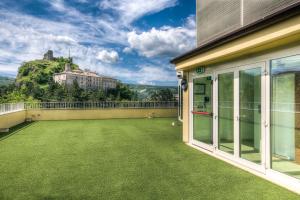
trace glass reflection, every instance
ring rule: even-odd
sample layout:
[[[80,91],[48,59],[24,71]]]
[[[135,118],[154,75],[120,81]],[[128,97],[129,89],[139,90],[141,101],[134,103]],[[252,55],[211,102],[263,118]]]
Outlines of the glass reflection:
[[[273,60],[271,62],[271,139],[271,153],[272,169],[276,170],[294,177],[300,179],[300,55],[285,58]]]

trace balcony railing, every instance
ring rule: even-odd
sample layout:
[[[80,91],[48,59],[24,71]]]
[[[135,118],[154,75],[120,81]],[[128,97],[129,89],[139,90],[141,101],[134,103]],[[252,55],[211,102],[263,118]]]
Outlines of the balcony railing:
[[[3,104],[0,104],[0,115],[3,114],[19,111],[24,110],[25,108],[25,103],[7,103]]]
[[[106,101],[104,102],[49,102],[29,103],[25,103],[25,109],[29,110],[30,109],[97,109],[116,108],[177,108],[179,102],[175,101],[168,101],[164,102],[148,101],[147,102],[141,101]]]
[[[130,109],[155,108],[177,108],[179,102],[175,101],[165,101],[161,102],[155,101],[104,101],[102,102],[39,102],[31,103],[27,102],[23,103],[18,103],[0,104],[0,114],[10,113],[11,112],[23,110],[32,110],[41,109],[45,110],[66,109],[115,109],[126,108]]]

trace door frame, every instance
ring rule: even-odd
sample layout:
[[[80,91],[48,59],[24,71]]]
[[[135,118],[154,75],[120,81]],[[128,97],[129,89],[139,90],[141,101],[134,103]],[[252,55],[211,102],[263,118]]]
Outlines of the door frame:
[[[211,99],[212,101],[212,112],[214,117],[214,73],[203,73],[205,74],[197,75],[191,77],[190,91],[189,98],[190,102],[189,103],[189,128],[190,132],[189,137],[190,135],[189,140],[192,145],[195,145],[208,151],[213,152],[214,150],[214,139],[215,141],[214,132],[215,132],[214,129],[215,129],[214,120],[212,120],[212,128],[211,133],[213,144],[211,145],[204,143],[200,141],[194,140],[193,135],[194,135],[193,122],[193,111],[194,103],[193,99],[194,91],[194,79],[202,78],[207,77],[211,77],[212,81],[211,93],[212,97]],[[213,116],[212,119],[214,118]]]
[[[215,74],[215,80],[214,89],[215,93],[214,97],[214,104],[215,112],[214,110],[215,115],[214,117],[214,121],[215,133],[214,131],[215,139],[214,143],[215,147],[215,153],[218,155],[230,160],[235,160],[234,158],[238,149],[236,147],[236,125],[235,121],[236,111],[235,107],[240,105],[236,104],[236,85],[236,79],[237,67],[233,67],[235,68],[231,68],[216,70],[214,74]],[[234,119],[233,123],[233,127],[234,133],[233,132],[234,140],[234,154],[230,154],[226,152],[219,150],[218,145],[219,147],[219,143],[218,136],[219,138],[218,129],[218,122],[219,118],[218,113],[219,113],[218,102],[218,90],[219,92],[218,84],[219,82],[218,75],[222,74],[226,74],[227,73],[233,73],[234,75],[233,86],[234,84],[233,93],[234,98],[233,113],[233,119]]]
[[[253,64],[245,65],[241,66],[237,68],[238,78],[238,83],[239,81],[239,72],[243,70],[255,69],[256,68],[261,67],[261,128],[260,126],[261,132],[261,141],[260,145],[261,155],[261,164],[257,164],[250,161],[242,158],[238,155],[242,163],[253,169],[257,171],[259,171],[265,174],[266,172],[266,154],[267,152],[265,147],[266,145],[266,139],[267,131],[266,122],[267,118],[266,117],[267,110],[266,103],[267,97],[266,88],[270,86],[269,85],[266,78],[267,74],[267,66],[266,62],[258,62]],[[238,131],[237,135],[239,143],[240,142],[239,123],[239,106],[237,109],[237,114],[238,112],[236,123],[237,123]],[[238,100],[238,104],[240,103],[239,94],[239,90],[235,93],[237,93]],[[240,144],[238,150],[240,154]]]
[[[214,118],[213,122],[214,132],[214,142],[215,152],[217,155],[233,161],[250,168],[254,170],[262,173],[266,173],[266,167],[268,164],[267,160],[268,158],[267,154],[270,153],[266,147],[266,137],[269,137],[268,123],[269,119],[268,115],[267,102],[269,98],[269,93],[268,71],[266,62],[258,62],[256,63],[250,64],[224,69],[215,70],[214,75],[215,79],[214,84]],[[261,154],[261,164],[257,164],[245,159],[240,157],[240,136],[239,123],[240,119],[239,112],[239,103],[240,105],[239,96],[239,71],[252,69],[261,67],[261,142],[260,146]],[[218,75],[221,74],[230,73],[230,72],[234,73],[234,112],[234,119],[233,123],[234,129],[234,154],[230,154],[225,152],[218,149]]]

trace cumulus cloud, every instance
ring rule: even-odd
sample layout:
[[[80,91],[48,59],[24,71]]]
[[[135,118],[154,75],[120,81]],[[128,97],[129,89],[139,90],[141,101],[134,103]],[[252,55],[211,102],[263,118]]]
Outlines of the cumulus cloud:
[[[171,71],[158,66],[157,66],[145,65],[147,66],[142,66],[138,71],[138,75],[136,78],[138,83],[141,84],[145,84],[154,85],[152,84],[157,83],[166,82],[173,83],[177,81],[175,71]]]
[[[128,53],[127,54],[132,52],[132,49],[128,47],[125,47],[123,50],[124,53]]]
[[[141,17],[145,15],[155,13],[165,9],[171,7],[175,6],[177,4],[177,0],[112,0],[104,0],[99,3],[100,8],[105,9],[109,9],[115,11],[120,17],[121,21],[128,24]]]
[[[172,54],[161,47],[169,44],[163,35],[168,33],[172,40],[181,40],[184,45],[186,43],[180,37],[185,35],[189,37],[189,31],[193,26],[193,20],[181,27],[164,27],[152,30],[157,32],[158,36],[157,40],[153,39],[153,33],[147,32],[133,31],[132,22],[142,16],[157,12],[169,7],[175,6],[178,0],[151,0],[147,1],[135,0],[113,0],[115,1],[102,0],[100,7],[106,10],[102,12],[96,17],[91,14],[83,13],[67,1],[61,0],[50,0],[48,1],[41,1],[46,4],[45,8],[51,13],[55,13],[54,19],[30,15],[13,8],[0,7],[0,74],[16,74],[18,68],[22,62],[35,59],[41,59],[43,54],[49,49],[54,50],[54,56],[67,56],[70,49],[75,62],[82,68],[86,68],[97,71],[101,74],[115,77],[128,82],[136,82],[145,84],[160,83],[176,83],[176,78],[174,70],[169,66],[165,60],[161,63],[155,63],[153,59],[148,59],[135,57],[126,64],[122,62],[116,62],[120,59],[118,52],[112,49],[116,47],[120,52],[129,53],[136,50],[140,54],[149,57],[158,55],[160,51],[163,55]],[[151,51],[146,47],[151,47],[150,41],[157,42],[164,42],[157,45],[153,45]],[[86,0],[77,0],[85,4]],[[144,36],[149,43],[143,40]],[[184,50],[186,48],[182,47],[180,49]],[[129,35],[132,35],[129,41]],[[141,42],[140,47],[138,42]]]
[[[53,36],[55,35],[50,35],[48,39],[53,41],[56,42],[68,44],[72,45],[70,44],[75,44],[77,43],[76,40],[75,40],[72,38],[68,36],[63,36],[59,35]]]
[[[114,51],[115,50],[110,51],[106,50],[102,50],[98,53],[97,58],[97,59],[101,61],[101,62],[110,63],[116,63],[119,59],[119,57],[118,52]]]
[[[190,17],[187,21],[184,27],[169,27],[165,26],[158,29],[153,27],[150,31],[138,33],[137,31],[133,31],[128,34],[128,42],[130,48],[136,50],[139,54],[149,58],[157,56],[163,56],[172,57],[178,55],[187,51],[195,47],[195,24],[194,19]]]
[[[121,79],[125,82],[135,82],[140,84],[155,85],[173,85],[177,83],[176,73],[175,70],[170,70],[161,66],[157,65],[153,65],[149,64],[145,65],[141,65],[134,69],[130,68],[127,66],[113,66],[109,64],[104,63],[98,66],[94,65],[90,65],[95,67],[91,68],[91,70],[97,71],[101,74],[103,74],[107,75]]]

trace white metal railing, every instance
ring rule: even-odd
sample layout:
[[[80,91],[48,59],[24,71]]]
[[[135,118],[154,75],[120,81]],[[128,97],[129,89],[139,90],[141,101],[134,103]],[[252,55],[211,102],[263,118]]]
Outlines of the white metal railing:
[[[20,111],[25,109],[25,103],[6,103],[4,104],[0,104],[0,115],[3,114],[9,113],[17,111]]]
[[[97,109],[116,108],[177,108],[179,102],[175,101],[167,101],[163,102],[149,101],[104,101],[102,102],[45,102],[29,103],[25,103],[25,109],[27,110],[40,109]]]

